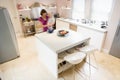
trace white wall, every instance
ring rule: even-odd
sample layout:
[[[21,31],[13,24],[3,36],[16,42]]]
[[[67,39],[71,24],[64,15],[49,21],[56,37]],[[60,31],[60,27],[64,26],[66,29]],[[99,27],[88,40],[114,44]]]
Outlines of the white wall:
[[[120,0],[114,0],[114,5],[113,6],[115,7],[113,7],[110,19],[108,23],[109,24],[108,31],[105,42],[104,47],[104,51],[108,53],[109,53],[111,47],[115,34],[119,20],[120,20]]]
[[[56,0],[57,7],[57,11],[60,15],[62,17],[71,17],[71,9],[62,9],[62,7],[72,7],[72,1],[74,0]]]
[[[0,6],[7,8],[11,18],[14,28],[16,33],[21,33],[22,31],[21,32],[21,27],[18,15],[17,8],[16,7],[15,0],[0,0]]]

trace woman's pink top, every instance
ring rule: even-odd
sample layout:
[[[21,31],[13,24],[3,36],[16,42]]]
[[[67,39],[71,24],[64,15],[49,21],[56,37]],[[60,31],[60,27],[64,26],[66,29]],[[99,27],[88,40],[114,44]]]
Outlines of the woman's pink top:
[[[46,20],[44,20],[41,16],[38,20],[43,24],[41,25],[47,25],[49,17],[47,16],[46,15]],[[48,26],[45,26],[43,29],[44,32],[48,30]]]

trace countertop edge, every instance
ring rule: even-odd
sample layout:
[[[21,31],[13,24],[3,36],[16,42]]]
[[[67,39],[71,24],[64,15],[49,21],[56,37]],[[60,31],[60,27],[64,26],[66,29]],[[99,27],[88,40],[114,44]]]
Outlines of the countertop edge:
[[[61,18],[56,18],[59,20],[69,23],[74,24],[78,26],[85,26],[82,28],[86,28],[97,31],[104,33],[107,33],[107,30],[102,29],[104,30],[100,29],[102,30],[91,27],[87,27],[90,25],[84,25],[86,24],[81,25],[83,24],[78,24],[71,21],[66,21],[65,19]],[[92,26],[92,25],[91,24],[91,26]]]

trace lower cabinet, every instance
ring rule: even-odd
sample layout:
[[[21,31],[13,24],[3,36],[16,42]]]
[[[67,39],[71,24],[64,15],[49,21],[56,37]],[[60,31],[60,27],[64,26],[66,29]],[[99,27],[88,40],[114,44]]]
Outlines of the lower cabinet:
[[[69,29],[69,23],[68,23],[64,21],[58,20],[57,18],[56,23],[56,29]]]
[[[102,51],[102,49],[106,35],[106,31],[105,33],[103,32],[96,31],[94,30],[85,28],[81,26],[78,26],[77,31],[78,32],[81,34],[87,35],[91,37],[90,41],[90,45],[92,45],[96,47],[99,51]]]

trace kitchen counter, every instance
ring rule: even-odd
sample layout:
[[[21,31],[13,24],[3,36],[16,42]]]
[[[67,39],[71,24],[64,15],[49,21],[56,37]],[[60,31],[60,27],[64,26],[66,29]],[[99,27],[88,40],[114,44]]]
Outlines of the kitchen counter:
[[[58,18],[56,19],[63,21],[74,24],[78,26],[84,26],[82,27],[94,30],[105,33],[106,31],[107,33],[107,29],[105,28],[106,29],[102,28],[101,27],[100,25],[90,24],[84,24],[79,21],[71,19]]]
[[[86,36],[82,34],[77,34],[79,33],[69,30],[68,29],[69,32],[67,36],[63,37],[58,36],[57,34],[58,30],[55,30],[54,32],[50,34],[46,32],[40,34],[36,34],[35,36],[48,47],[52,50],[57,53],[59,53],[63,51],[73,47],[74,46],[78,45],[83,42],[88,40],[91,38],[88,36]]]

